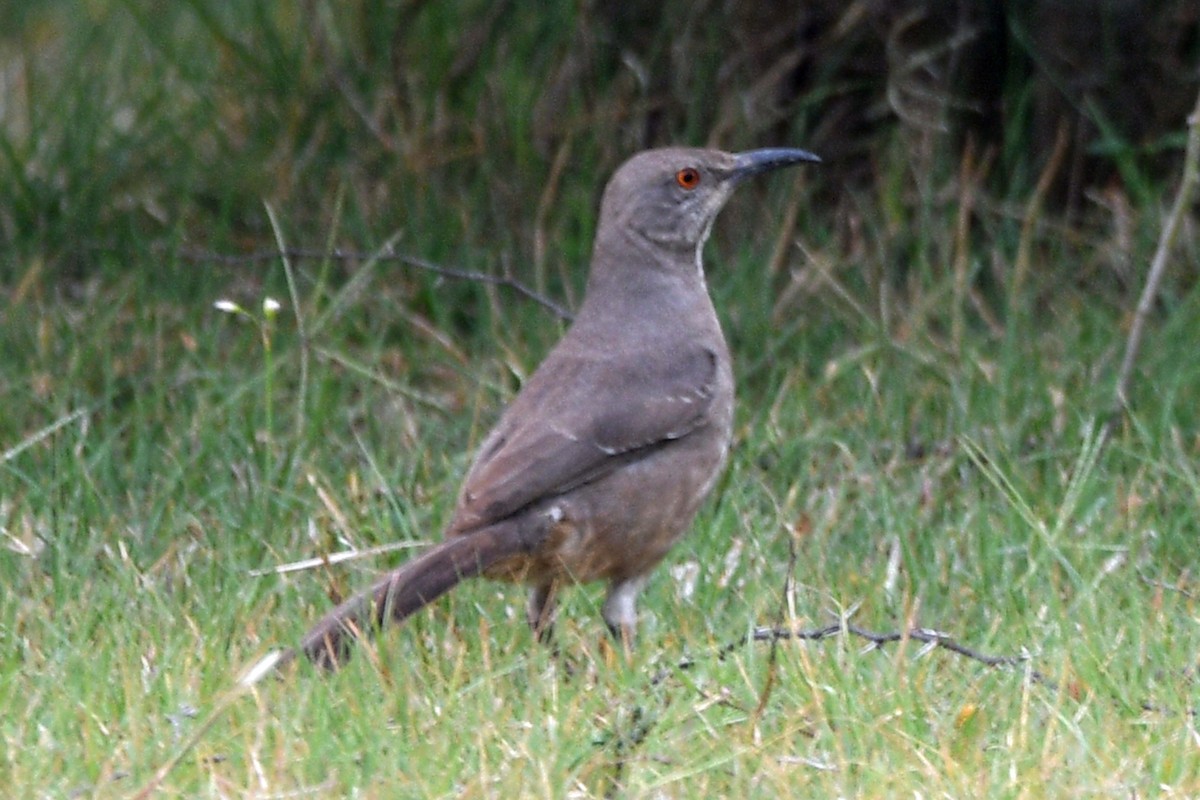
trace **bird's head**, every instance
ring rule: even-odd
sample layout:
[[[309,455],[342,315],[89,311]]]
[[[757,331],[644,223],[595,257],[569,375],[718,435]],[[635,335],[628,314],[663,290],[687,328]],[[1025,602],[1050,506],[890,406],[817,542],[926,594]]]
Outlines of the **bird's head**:
[[[601,225],[619,226],[669,250],[695,251],[702,247],[717,215],[737,185],[747,177],[797,163],[820,161],[817,156],[805,150],[784,148],[759,149],[736,153],[694,148],[666,148],[646,151],[632,157],[616,171],[605,190],[601,211]]]

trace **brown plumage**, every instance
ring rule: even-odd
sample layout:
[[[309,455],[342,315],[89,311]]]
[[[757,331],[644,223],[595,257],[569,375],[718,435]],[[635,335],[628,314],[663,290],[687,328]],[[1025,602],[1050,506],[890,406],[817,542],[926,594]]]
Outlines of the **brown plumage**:
[[[465,479],[444,540],[327,614],[304,638],[300,649],[317,664],[334,669],[347,659],[353,639],[388,619],[402,620],[461,581],[479,575],[531,585],[527,619],[542,635],[549,631],[556,588],[564,583],[605,580],[610,588],[601,613],[613,633],[630,640],[636,627],[636,598],[651,571],[688,528],[723,467],[730,444],[734,395],[729,353],[705,284],[700,253],[716,216],[738,182],[748,175],[817,158],[801,149],[756,150],[738,154],[696,149],[661,149],[637,154],[616,172],[605,191],[584,300],[571,328],[522,388],[483,443]]]

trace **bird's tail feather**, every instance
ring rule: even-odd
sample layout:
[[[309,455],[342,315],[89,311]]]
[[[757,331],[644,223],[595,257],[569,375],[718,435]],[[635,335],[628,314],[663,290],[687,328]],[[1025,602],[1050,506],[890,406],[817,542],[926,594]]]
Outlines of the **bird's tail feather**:
[[[349,659],[354,641],[380,627],[390,618],[395,621],[402,621],[464,580],[478,575],[504,558],[531,551],[545,535],[530,535],[527,529],[511,521],[506,521],[466,535],[453,536],[384,576],[369,589],[359,593],[337,606],[316,623],[303,638],[300,649],[312,662],[328,670],[338,669]]]

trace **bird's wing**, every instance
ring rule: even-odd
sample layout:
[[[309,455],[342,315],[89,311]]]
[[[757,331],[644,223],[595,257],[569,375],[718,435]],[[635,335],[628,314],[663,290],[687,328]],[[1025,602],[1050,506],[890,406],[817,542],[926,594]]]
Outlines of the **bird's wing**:
[[[563,354],[536,371],[484,443],[465,480],[452,529],[464,531],[502,519],[539,500],[556,496],[589,482],[667,442],[679,439],[703,425],[717,387],[719,356],[712,349],[698,345],[683,350],[622,353],[619,362],[629,368],[615,369],[615,359],[579,358]]]

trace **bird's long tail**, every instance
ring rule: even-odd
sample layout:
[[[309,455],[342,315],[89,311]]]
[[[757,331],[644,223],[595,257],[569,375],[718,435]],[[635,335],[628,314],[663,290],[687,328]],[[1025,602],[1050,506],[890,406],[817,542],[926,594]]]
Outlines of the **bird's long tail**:
[[[328,670],[336,670],[348,662],[355,639],[368,635],[388,620],[401,621],[441,596],[463,580],[477,576],[502,559],[531,551],[545,537],[545,531],[529,531],[528,527],[510,520],[464,535],[453,536],[384,576],[369,589],[359,593],[337,606],[316,623],[303,638],[299,649],[314,663]]]

